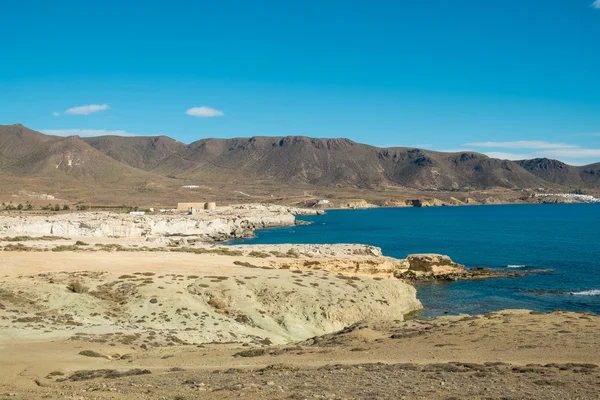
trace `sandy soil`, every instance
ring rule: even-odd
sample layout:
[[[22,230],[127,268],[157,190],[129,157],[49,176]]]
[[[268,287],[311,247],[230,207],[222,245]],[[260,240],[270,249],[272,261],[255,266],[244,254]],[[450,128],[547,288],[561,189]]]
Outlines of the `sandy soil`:
[[[306,271],[273,268],[278,259],[230,255],[138,252],[4,252],[0,253],[0,398],[135,399],[225,399],[229,398],[296,399],[315,398],[328,399],[461,399],[500,398],[597,399],[600,386],[600,317],[594,314],[561,312],[545,314],[523,310],[511,310],[479,316],[444,317],[433,320],[403,320],[412,287],[397,280],[365,277],[344,278],[324,270]],[[88,290],[67,289],[76,280]],[[352,246],[340,251],[351,258]]]
[[[348,332],[298,344],[252,348],[231,344],[218,345],[161,347],[144,350],[138,347],[116,346],[75,341],[33,342],[16,341],[7,343],[2,350],[4,360],[0,369],[0,393],[14,394],[16,398],[131,399],[262,398],[393,399],[402,398],[469,399],[492,398],[515,399],[547,398],[552,399],[596,399],[600,380],[597,330],[600,326],[600,317],[591,315],[560,312],[542,315],[523,311],[506,311],[485,316],[446,318],[423,322],[402,322],[381,326],[360,326]],[[78,354],[84,350],[92,350],[107,357],[88,357]],[[115,378],[115,371],[141,374]]]

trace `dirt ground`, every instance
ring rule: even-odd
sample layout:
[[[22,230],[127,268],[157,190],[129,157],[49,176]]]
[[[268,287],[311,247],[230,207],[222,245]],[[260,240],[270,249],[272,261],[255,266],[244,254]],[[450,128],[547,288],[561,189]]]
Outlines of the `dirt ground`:
[[[331,296],[337,300],[327,307],[339,306],[347,314],[386,308],[379,297],[351,303],[364,293],[379,291],[388,280],[363,278],[351,281],[322,270],[313,274],[258,268],[233,264],[240,257],[208,254],[38,252],[34,253],[0,252],[0,399],[403,399],[597,399],[600,391],[600,315],[568,312],[539,313],[526,310],[509,310],[477,316],[450,316],[427,320],[403,320],[391,311],[387,318],[367,318],[335,333],[272,344],[251,332],[258,328],[242,318],[240,324],[249,325],[242,342],[219,336],[201,336],[209,332],[221,332],[212,325],[219,324],[229,332],[234,316],[214,303],[201,325],[195,325],[191,301],[185,300],[189,311],[177,303],[189,295],[182,288],[203,285],[202,276],[229,277],[227,281],[255,275],[273,287],[302,278],[303,286],[295,285],[301,295],[292,303],[317,302],[309,296]],[[97,287],[116,280],[137,289],[130,299],[106,297]],[[74,276],[81,278],[90,291],[78,293],[67,288]],[[310,289],[317,281],[337,288],[326,292]],[[333,317],[329,316],[309,322],[318,327]],[[290,308],[286,313],[304,315],[305,308]],[[291,303],[282,297],[274,299],[281,305]],[[152,309],[162,303],[167,312]],[[111,296],[130,293],[110,291]],[[208,280],[206,285],[222,285]],[[206,307],[199,300],[196,307]]]
[[[598,329],[600,318],[594,315],[563,312],[540,314],[522,310],[479,316],[446,317],[428,321],[413,321],[374,325],[359,325],[340,333],[302,342],[280,346],[251,347],[234,344],[213,344],[197,346],[170,346],[148,349],[67,340],[34,342],[24,340],[3,342],[0,393],[7,397],[24,399],[53,398],[88,399],[221,399],[235,398],[302,399],[398,399],[538,399],[597,399],[600,382]],[[101,355],[93,358],[79,354],[86,349]]]

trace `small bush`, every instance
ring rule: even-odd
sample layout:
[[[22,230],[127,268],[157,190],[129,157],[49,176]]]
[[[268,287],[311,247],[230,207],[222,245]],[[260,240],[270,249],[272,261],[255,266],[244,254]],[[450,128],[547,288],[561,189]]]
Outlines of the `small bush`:
[[[89,244],[82,241],[78,241],[80,240],[76,241],[75,245],[78,246],[88,246]]]
[[[223,309],[227,308],[228,304],[224,300],[219,298],[213,297],[208,302],[209,305],[217,309]]]
[[[265,349],[259,348],[255,348],[257,349],[252,349],[243,351],[235,354],[234,357],[253,357],[262,356],[266,354],[266,353]]]
[[[262,258],[267,258],[271,257],[271,254],[265,252],[257,251],[252,251],[247,255],[251,257]]]
[[[278,251],[270,251],[270,254],[274,255],[276,257],[281,258],[285,258],[287,257],[285,253]]]
[[[286,252],[286,256],[292,258],[299,258],[300,256],[300,255],[295,249],[291,249]]]
[[[61,246],[57,246],[51,249],[51,251],[55,252],[72,251],[76,251],[80,249],[77,246],[73,245],[59,245]]]
[[[3,247],[3,250],[6,251],[31,252],[42,251],[41,249],[33,247],[29,247],[22,244],[22,243],[19,243],[15,244],[10,244]]]
[[[251,268],[260,268],[259,266],[252,264],[248,262],[236,261],[234,261],[234,265],[236,265]]]
[[[0,241],[18,242],[27,241],[43,241],[64,240],[68,240],[70,239],[66,237],[56,236],[43,236],[39,237],[23,236],[16,236],[14,237],[5,237],[0,239]]]
[[[110,369],[90,370],[80,370],[73,373],[68,379],[68,380],[75,381],[79,381],[100,378],[113,379],[130,376],[139,375],[151,374],[151,371],[146,369],[140,369],[137,368],[126,371],[118,371]]]
[[[90,357],[104,357],[103,355],[94,351],[90,350],[84,350],[78,353],[78,354],[83,356]]]
[[[72,292],[81,294],[86,293],[88,292],[89,288],[84,285],[81,281],[72,281],[67,285],[67,289]]]

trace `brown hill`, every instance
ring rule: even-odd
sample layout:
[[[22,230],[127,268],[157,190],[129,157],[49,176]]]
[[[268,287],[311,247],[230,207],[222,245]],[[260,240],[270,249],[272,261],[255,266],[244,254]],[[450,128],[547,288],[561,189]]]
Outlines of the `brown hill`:
[[[235,179],[252,179],[290,184],[301,183],[319,186],[346,186],[361,187],[404,186],[414,188],[432,188],[444,190],[475,189],[497,187],[514,188],[548,186],[546,182],[528,172],[515,162],[493,159],[484,155],[470,152],[458,153],[445,153],[405,148],[384,149],[357,143],[347,139],[319,139],[295,136],[291,137],[259,137],[227,139],[204,139],[186,146],[178,142],[169,142],[160,138],[122,138],[110,137],[85,139],[92,146],[119,161],[160,174],[212,182]]]
[[[91,184],[124,185],[139,184],[148,180],[161,181],[166,179],[116,161],[91,146],[78,136],[62,137],[44,135],[18,124],[8,126],[0,126],[0,173],[14,176],[51,178],[58,181],[78,181],[82,184]]]
[[[85,138],[84,140],[93,147],[101,151],[105,154],[114,159],[139,169],[150,170],[157,168],[170,157],[181,158],[177,155],[184,155],[188,146],[166,136],[148,137],[136,137],[104,136],[100,137]]]
[[[65,187],[72,185],[131,187],[147,185],[176,188],[185,182],[221,186],[235,184],[239,186],[268,185],[277,187],[354,188],[384,189],[389,188],[406,188],[440,190],[476,190],[494,188],[518,189],[543,187],[558,188],[600,187],[600,163],[577,168],[554,160],[540,159],[515,162],[495,159],[473,152],[446,153],[401,147],[385,149],[357,143],[347,139],[320,139],[296,136],[222,139],[203,139],[187,145],[165,136],[153,137],[126,137],[110,136],[90,138],[47,136],[19,125],[0,126],[0,175],[16,177],[40,177],[51,180]]]
[[[516,162],[522,167],[534,175],[546,181],[569,187],[577,188],[584,187],[594,187],[596,188],[600,186],[600,163],[592,164],[584,166],[572,166],[559,161],[545,158],[539,158],[530,160],[523,160]]]

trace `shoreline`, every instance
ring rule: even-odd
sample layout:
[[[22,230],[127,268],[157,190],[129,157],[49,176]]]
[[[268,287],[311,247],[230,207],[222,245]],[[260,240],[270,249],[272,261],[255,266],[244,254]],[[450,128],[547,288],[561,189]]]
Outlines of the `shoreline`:
[[[275,222],[272,217],[267,217],[266,221],[261,217],[257,220],[260,226],[252,226],[240,232],[237,227],[234,234],[221,233],[217,234],[221,237],[207,239],[195,233],[185,235],[179,234],[151,237],[135,237],[131,238],[111,237],[102,238],[86,236],[75,236],[74,240],[92,243],[99,248],[76,246],[65,243],[55,243],[55,246],[48,246],[48,241],[43,241],[32,247],[28,247],[28,239],[33,239],[25,235],[22,250],[14,246],[20,243],[13,238],[10,242],[5,244],[11,247],[7,250],[40,251],[40,246],[47,251],[57,246],[56,251],[89,251],[93,250],[108,251],[129,251],[170,252],[179,251],[192,253],[217,251],[218,246],[239,247],[257,245],[246,241],[256,237],[256,232],[269,229],[279,229],[306,225],[297,223],[304,220],[296,218],[305,215],[316,216],[324,210],[309,210],[277,206],[273,208],[279,216],[283,212],[292,218],[286,219],[278,216]],[[410,274],[397,277],[408,282],[428,280],[446,281],[471,280],[510,277],[521,277],[536,273],[549,272],[549,269],[529,269],[525,270],[513,269],[509,270],[500,267],[483,270],[479,267],[472,267],[467,269],[468,275],[462,274],[434,274],[436,277],[426,278],[418,277]],[[123,219],[131,220],[140,218],[122,214],[89,212],[77,213],[78,217],[84,218],[90,216],[102,219],[110,215],[118,220]],[[240,205],[232,208],[238,211],[243,210],[248,213],[254,212],[253,207],[257,207],[261,210],[268,209],[274,206],[262,205]],[[199,221],[203,223],[221,218],[220,214],[206,213],[199,219],[188,217],[191,221]],[[185,216],[172,216],[162,215],[157,221],[174,219],[181,220],[186,220]],[[248,216],[236,215],[233,220],[247,220]],[[406,208],[404,207],[385,207],[389,208]],[[0,231],[0,243],[3,235]],[[208,246],[211,250],[202,250]],[[337,246],[324,244],[322,246]],[[62,216],[53,216],[58,219]],[[276,247],[282,245],[272,244]],[[359,247],[364,245],[354,244]],[[177,246],[182,249],[176,250]],[[51,227],[50,232],[55,228]]]
[[[590,204],[600,204],[600,202],[541,202],[537,203],[531,202],[515,202],[493,203],[453,204],[417,206],[381,205],[374,205],[371,207],[310,207],[295,205],[286,205],[275,203],[262,202],[256,203],[234,203],[230,205],[218,207],[217,211],[226,208],[245,206],[250,204],[255,205],[260,205],[268,207],[277,207],[291,209],[304,210],[315,213],[331,211],[348,211],[378,209],[408,209],[419,208],[428,209],[445,208],[466,207],[489,206],[538,205],[567,205]],[[108,213],[116,215],[128,215],[127,213],[104,210],[79,210],[59,211],[53,212],[36,210],[32,211],[22,210],[0,210],[0,217],[23,216],[62,216],[74,214],[80,215]],[[155,215],[169,216],[186,215],[179,213],[168,213],[164,214],[145,214],[149,216]]]
[[[526,293],[539,294],[534,290],[524,290],[530,288],[527,284],[518,293],[514,293],[515,297],[522,306],[534,309],[546,311],[557,309],[566,308],[572,311],[586,311],[593,312],[600,315],[595,300],[591,299],[589,301],[579,297],[575,304],[570,306],[564,305],[564,302],[570,302],[569,298],[553,296],[553,298],[544,298],[521,295],[519,293]],[[488,260],[488,263],[479,263],[471,259],[471,263],[467,270],[474,271],[478,269],[483,265],[489,266],[489,272],[500,272],[495,278],[515,277],[515,278],[544,273],[554,274],[555,272],[564,273],[566,272],[555,271],[549,263],[543,261],[526,268],[510,268],[509,266],[515,264],[527,264],[526,259],[513,260],[509,261],[505,260],[506,264],[495,264]],[[549,284],[541,286],[549,289],[542,289],[538,292],[545,294],[578,296],[574,292],[596,293],[598,288],[594,285],[572,285],[562,289],[553,282],[553,278],[541,278],[545,282],[549,279]],[[252,238],[235,240],[227,243],[227,245],[247,245],[275,243],[297,243],[292,240],[284,242],[289,228],[282,227],[268,229],[284,229],[277,233],[271,233],[274,237],[269,240]],[[442,304],[443,307],[436,308],[432,315],[442,315],[442,311],[447,311],[454,307],[447,308]],[[471,312],[470,307],[463,305],[458,308],[465,311],[450,311],[451,315],[461,312]],[[428,291],[425,293],[429,298],[432,285],[417,283]],[[311,237],[315,235],[315,232],[320,232],[319,228],[313,227],[308,235]],[[437,249],[440,253],[452,255],[452,252],[447,249]],[[320,225],[318,217],[308,219],[315,224]],[[508,293],[505,293],[505,303],[510,306],[508,299],[512,299]],[[294,229],[293,230],[298,238],[304,237],[301,232]],[[333,219],[339,223],[341,219],[345,219],[341,213],[338,217]],[[372,241],[373,244],[382,245],[385,250],[384,242],[378,241]],[[396,254],[392,257],[402,257],[406,254],[403,250],[402,254]],[[322,228],[323,235],[327,236],[327,228]],[[404,209],[406,207],[380,207],[385,209],[394,208],[400,208]],[[348,242],[357,242],[356,237],[347,241]],[[423,301],[419,290],[418,290],[417,297]],[[351,214],[346,214],[347,218],[352,221]],[[256,236],[261,236],[261,230],[256,232]],[[590,207],[580,206],[586,210],[590,210]],[[493,310],[499,310],[507,307],[493,308]],[[453,289],[447,287],[446,291],[452,292]],[[457,279],[446,279],[451,283]],[[507,207],[504,213],[511,213]],[[541,301],[537,308],[534,303]],[[300,244],[306,241],[299,238]],[[572,203],[575,204],[592,204],[590,203]],[[348,209],[342,209],[338,211],[350,210]],[[378,214],[373,214],[374,219]],[[471,280],[478,279],[474,276]],[[389,255],[387,254],[384,249],[384,255]],[[474,307],[479,310],[481,307]],[[351,209],[351,211],[356,211],[356,209]],[[410,215],[420,215],[418,213]],[[348,228],[344,224],[344,229]],[[509,204],[516,206],[517,204]]]
[[[0,242],[0,348],[6,361],[0,365],[0,394],[15,394],[15,398],[40,399],[44,398],[123,399],[189,398],[226,399],[244,396],[280,399],[311,398],[325,394],[331,398],[364,398],[366,387],[373,398],[396,399],[400,394],[409,398],[464,398],[466,386],[472,398],[522,393],[542,398],[569,398],[577,387],[579,397],[595,395],[600,354],[589,350],[599,348],[600,316],[592,313],[554,311],[547,313],[525,310],[502,310],[485,314],[411,319],[410,314],[421,307],[415,287],[396,277],[398,269],[422,275],[460,271],[460,265],[436,255],[422,255],[412,261],[386,257],[379,248],[362,245],[258,245],[188,242],[189,238],[171,237],[168,244],[146,238],[114,238],[88,236]],[[20,243],[24,247],[7,252],[6,248]],[[388,384],[368,386],[380,381]],[[32,246],[40,251],[25,251]],[[435,379],[435,396],[431,388]]]
[[[382,209],[410,209],[417,208],[428,209],[443,208],[466,207],[491,206],[511,206],[526,205],[530,206],[537,205],[566,205],[589,204],[600,204],[599,202],[560,202],[556,203],[550,202],[546,203],[540,202],[541,203],[518,202],[509,202],[505,203],[490,203],[484,204],[480,203],[476,204],[464,204],[432,205],[419,207],[415,206],[395,206],[391,205],[387,206],[359,207],[354,208],[350,207],[345,207],[337,208],[339,207],[325,208],[308,208],[311,209],[329,211],[352,211],[359,210]]]

